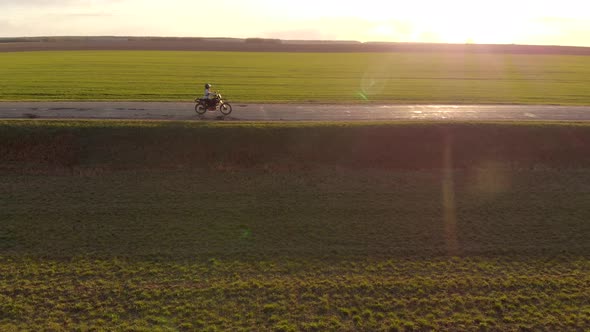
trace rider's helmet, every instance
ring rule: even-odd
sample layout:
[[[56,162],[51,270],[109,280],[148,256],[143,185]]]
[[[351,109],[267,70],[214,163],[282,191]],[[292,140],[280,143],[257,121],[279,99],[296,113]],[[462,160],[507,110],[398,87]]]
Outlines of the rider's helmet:
[[[205,83],[205,88],[207,89],[211,88],[211,86],[208,82],[206,85]]]

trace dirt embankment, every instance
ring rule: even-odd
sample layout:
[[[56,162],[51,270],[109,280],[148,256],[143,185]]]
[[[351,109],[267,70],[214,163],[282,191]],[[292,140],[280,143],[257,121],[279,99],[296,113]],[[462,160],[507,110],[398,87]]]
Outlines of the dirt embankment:
[[[548,168],[590,168],[590,126],[566,124],[399,124],[299,125],[267,124],[263,125],[229,124],[212,125],[197,123],[190,124],[169,122],[149,124],[137,122],[6,121],[0,124],[0,170],[10,172],[24,170],[99,168],[108,171],[124,169],[192,169],[209,168],[225,170],[255,169],[286,170],[308,169],[328,167],[360,169],[410,169],[477,168],[492,164],[497,166],[521,169]]]
[[[150,50],[205,51],[234,51],[257,52],[446,52],[471,53],[543,54],[584,55],[590,55],[590,47],[548,46],[518,45],[447,44],[411,43],[389,43],[375,42],[363,43],[351,41],[290,41],[286,40],[253,38],[247,39],[221,38],[161,38],[139,37],[38,37],[34,38],[0,38],[0,52],[37,51],[70,50]]]

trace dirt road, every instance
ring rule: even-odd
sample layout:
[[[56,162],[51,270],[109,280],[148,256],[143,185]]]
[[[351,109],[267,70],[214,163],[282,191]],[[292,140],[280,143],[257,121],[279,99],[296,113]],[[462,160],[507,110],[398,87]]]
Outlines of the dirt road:
[[[247,121],[364,121],[397,120],[482,120],[486,121],[509,120],[551,120],[574,121],[590,121],[590,106],[479,105],[350,105],[282,104],[242,104],[234,103],[232,114],[224,118],[219,111],[207,113],[203,116],[198,116],[194,111],[194,103],[164,102],[0,102],[0,118],[83,119],[145,119],[168,120],[206,120]]]

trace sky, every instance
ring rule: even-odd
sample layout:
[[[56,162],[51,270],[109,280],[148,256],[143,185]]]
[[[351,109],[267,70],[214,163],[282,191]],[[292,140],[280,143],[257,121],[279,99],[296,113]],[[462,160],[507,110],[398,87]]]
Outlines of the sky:
[[[267,38],[325,40],[350,40],[362,41],[521,44],[590,46],[590,0],[403,0],[364,0],[360,1],[312,0],[102,0],[0,0],[0,37],[45,36],[149,36]]]

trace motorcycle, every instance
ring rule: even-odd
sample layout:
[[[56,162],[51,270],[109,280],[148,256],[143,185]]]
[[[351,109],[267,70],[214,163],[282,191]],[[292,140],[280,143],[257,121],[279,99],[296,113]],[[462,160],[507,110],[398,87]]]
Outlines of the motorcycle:
[[[232,106],[228,102],[224,100],[221,94],[216,93],[214,98],[208,99],[210,98],[199,98],[195,99],[196,104],[195,106],[195,110],[197,114],[201,115],[208,111],[215,111],[218,109],[225,116],[229,115],[232,111]]]

